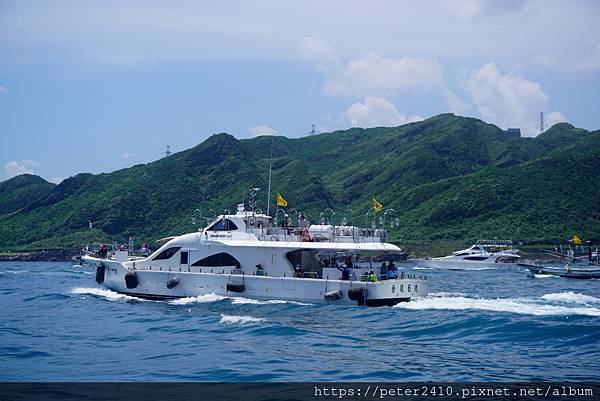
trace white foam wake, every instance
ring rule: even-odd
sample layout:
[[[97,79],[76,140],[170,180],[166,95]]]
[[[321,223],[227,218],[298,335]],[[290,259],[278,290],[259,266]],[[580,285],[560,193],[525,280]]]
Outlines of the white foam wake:
[[[240,324],[257,323],[266,321],[266,319],[262,318],[257,318],[249,316],[229,315],[221,314],[221,316],[220,323],[229,324]]]
[[[542,316],[577,315],[596,316],[600,316],[600,308],[588,304],[568,305],[557,305],[546,302],[548,299],[541,298],[535,299],[519,298],[515,299],[511,298],[486,299],[461,295],[453,296],[434,294],[429,295],[431,296],[420,298],[416,298],[406,303],[402,303],[395,306],[397,308],[417,310],[435,309],[440,310],[479,310]],[[572,299],[572,296],[561,294],[547,294],[553,296],[559,295],[559,297]]]
[[[186,305],[198,303],[210,303],[219,301],[228,298],[223,296],[212,293],[201,295],[195,297],[187,297],[169,301],[170,304],[175,305]]]
[[[305,306],[310,306],[311,304],[304,303],[296,301],[282,300],[262,300],[252,299],[241,297],[232,297],[232,304],[248,304],[257,305],[280,304],[286,304],[286,303]]]
[[[138,301],[143,301],[143,299],[134,297],[116,292],[108,289],[98,288],[91,287],[91,288],[78,287],[71,290],[71,294],[86,294],[93,295],[106,298],[107,300],[114,301],[129,301],[133,300]]]
[[[558,293],[552,293],[544,295],[541,298],[545,300],[563,303],[568,303],[582,305],[593,305],[600,306],[600,299],[595,297],[570,291],[566,292]]]

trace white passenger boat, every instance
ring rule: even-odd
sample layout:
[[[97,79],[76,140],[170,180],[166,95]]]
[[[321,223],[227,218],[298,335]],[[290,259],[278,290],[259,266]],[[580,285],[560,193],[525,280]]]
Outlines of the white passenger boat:
[[[517,262],[520,258],[516,249],[512,249],[512,241],[482,240],[466,249],[457,251],[448,256],[414,260],[417,266],[436,269],[449,270],[477,270],[495,268],[515,267]]]
[[[200,231],[166,239],[161,247],[146,258],[131,260],[104,259],[90,254],[82,257],[96,266],[96,281],[112,290],[143,298],[158,299],[193,297],[211,293],[228,296],[234,295],[257,299],[281,299],[315,303],[354,304],[372,306],[392,305],[428,294],[428,282],[425,276],[400,273],[395,279],[387,279],[371,262],[373,257],[387,253],[397,253],[401,248],[382,241],[382,230],[370,231],[348,226],[311,225],[300,215],[297,226],[275,227],[271,222],[271,217],[256,210],[245,210],[244,205],[238,205],[237,213],[220,215],[205,228]],[[352,267],[346,271],[346,279],[342,281],[338,269],[324,268],[316,256],[324,254],[343,255]]]

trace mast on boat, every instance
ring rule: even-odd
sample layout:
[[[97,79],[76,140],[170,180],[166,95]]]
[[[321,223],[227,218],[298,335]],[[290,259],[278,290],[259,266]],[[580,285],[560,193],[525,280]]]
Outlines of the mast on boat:
[[[271,187],[272,169],[272,158],[273,154],[274,136],[272,138],[270,156],[269,171],[268,188],[267,211],[267,215],[270,215],[270,191]]]

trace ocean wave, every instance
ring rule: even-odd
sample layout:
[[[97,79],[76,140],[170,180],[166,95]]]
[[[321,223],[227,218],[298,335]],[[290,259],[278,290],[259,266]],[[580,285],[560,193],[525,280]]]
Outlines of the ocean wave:
[[[396,305],[395,308],[418,310],[434,309],[441,310],[482,310],[486,311],[512,313],[528,315],[543,316],[577,315],[594,316],[600,316],[600,308],[589,306],[577,306],[557,305],[546,302],[549,299],[540,298],[536,299],[524,298],[503,298],[491,299],[461,295],[444,295],[432,294],[426,297],[413,299],[409,302]],[[573,299],[573,296],[567,296],[563,295],[558,297]],[[550,295],[559,295],[557,294],[547,294]]]
[[[227,297],[218,295],[213,293],[208,294],[200,295],[196,297],[187,297],[169,301],[169,304],[176,305],[187,305],[199,303],[211,303],[223,300],[229,298]]]
[[[575,293],[571,291],[566,292],[545,294],[541,298],[547,301],[551,301],[563,303],[569,303],[583,305],[600,305],[600,299],[592,296],[579,293]]]
[[[143,299],[119,293],[111,290],[91,287],[91,288],[78,287],[73,289],[70,293],[75,294],[83,294],[92,295],[104,298],[111,301],[144,301]]]
[[[229,315],[221,314],[221,318],[219,323],[230,324],[238,324],[259,323],[267,320],[263,318],[258,318],[250,316]]]

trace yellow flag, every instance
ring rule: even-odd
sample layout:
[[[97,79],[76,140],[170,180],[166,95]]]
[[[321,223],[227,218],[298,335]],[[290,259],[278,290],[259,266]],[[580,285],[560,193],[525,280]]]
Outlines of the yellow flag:
[[[375,212],[379,212],[383,207],[383,205],[378,202],[374,197],[372,200],[372,208],[373,208]]]
[[[574,235],[572,240],[575,245],[580,245],[582,244],[582,240],[576,235]]]
[[[278,206],[287,206],[288,204],[288,202],[283,198],[279,192],[278,191],[276,198],[277,207]]]

